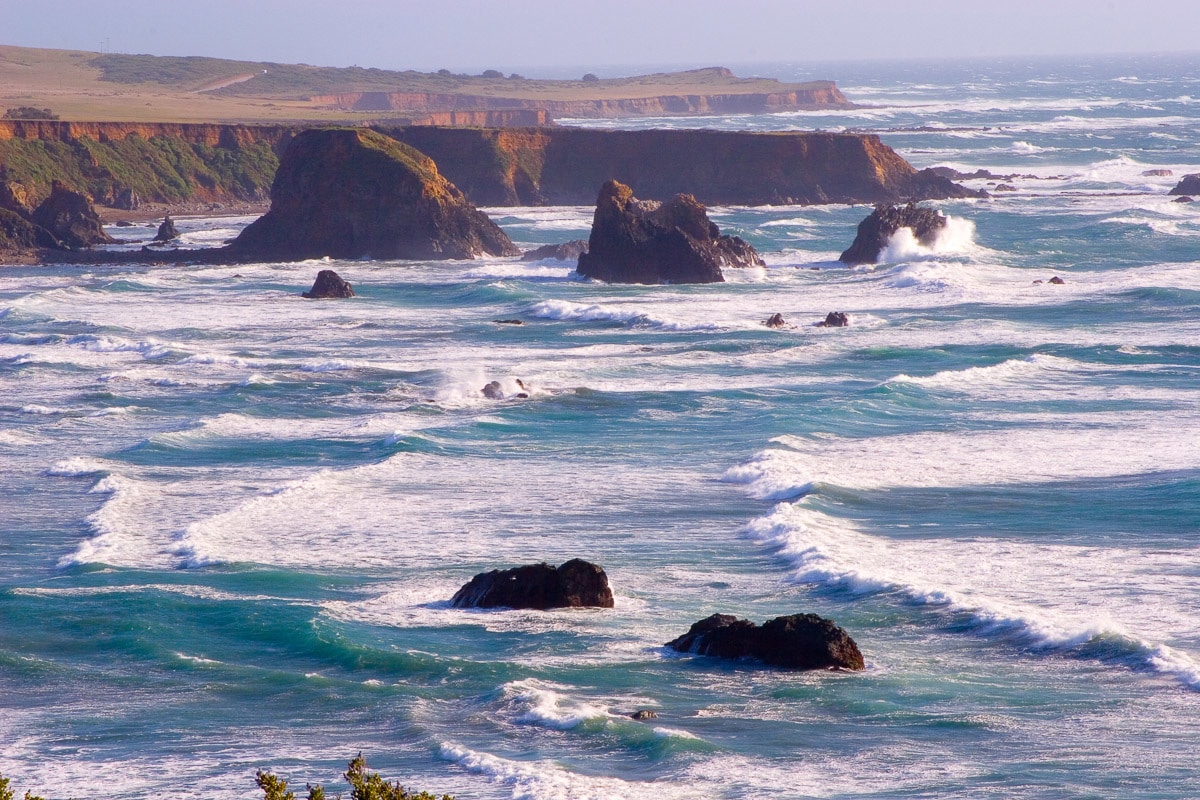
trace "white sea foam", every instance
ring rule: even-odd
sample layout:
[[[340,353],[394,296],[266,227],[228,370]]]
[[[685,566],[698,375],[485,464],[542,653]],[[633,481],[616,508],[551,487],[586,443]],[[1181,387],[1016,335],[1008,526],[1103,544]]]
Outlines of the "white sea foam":
[[[1089,370],[1089,366],[1075,360],[1042,354],[1034,354],[1022,359],[1011,359],[994,365],[939,372],[928,376],[912,376],[900,374],[888,380],[886,384],[905,383],[932,389],[944,389],[962,391],[969,391],[998,384],[1015,384],[1024,388],[1032,378]]]
[[[601,721],[616,717],[603,705],[573,700],[566,695],[569,688],[532,679],[527,679],[506,684],[501,690],[508,713],[516,722],[536,724],[559,730],[569,730],[589,721]]]
[[[687,798],[698,799],[711,796],[708,790],[660,781],[642,782],[594,776],[572,771],[558,763],[549,760],[523,761],[502,758],[452,742],[442,742],[438,752],[442,758],[510,789],[513,800],[636,800],[642,798],[664,798],[668,800]]]
[[[948,215],[946,226],[938,231],[932,243],[927,246],[918,241],[911,228],[900,228],[891,236],[887,244],[877,257],[881,263],[894,263],[925,259],[943,258],[949,256],[978,255],[983,251],[975,242],[975,223],[969,220]]]
[[[580,321],[612,321],[635,325],[642,325],[673,331],[696,330],[715,330],[721,328],[716,322],[691,322],[653,312],[643,304],[633,303],[626,305],[594,304],[584,304],[563,300],[548,300],[534,304],[527,312],[532,316],[546,319]]]
[[[1195,627],[1188,609],[1178,601],[1200,589],[1196,578],[1180,574],[1179,567],[1194,560],[1199,550],[1169,552],[1041,544],[1007,539],[899,539],[865,534],[852,523],[811,509],[807,500],[778,504],[772,512],[746,525],[746,535],[792,562],[795,581],[842,587],[857,593],[898,592],[913,602],[969,615],[978,634],[1019,641],[1029,647],[1071,651],[1101,639],[1114,640],[1122,647],[1121,658],[1134,666],[1171,674],[1188,687],[1200,690],[1200,660],[1147,635],[1168,638]],[[1171,586],[1145,586],[1147,576]],[[1122,599],[1137,596],[1136,604]]]

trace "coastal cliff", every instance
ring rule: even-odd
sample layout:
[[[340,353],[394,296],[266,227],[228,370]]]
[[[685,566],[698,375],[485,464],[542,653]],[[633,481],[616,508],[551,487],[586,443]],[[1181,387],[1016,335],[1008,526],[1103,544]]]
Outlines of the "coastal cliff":
[[[497,206],[562,204],[591,205],[598,187],[610,179],[633,181],[646,196],[667,197],[686,192],[705,204],[773,204],[880,203],[977,195],[928,171],[918,172],[875,135],[794,132],[759,133],[682,130],[610,131],[567,127],[471,128],[407,126],[376,129],[428,155],[473,204]],[[113,205],[125,192],[135,192],[143,201],[169,204],[196,201],[266,201],[283,149],[304,128],[285,126],[104,122],[0,121],[0,180],[21,183],[35,204],[48,196],[54,179],[93,196],[100,204]]]
[[[609,180],[636,181],[639,191],[650,197],[668,197],[681,193],[694,194],[701,203],[746,205],[896,202],[902,200],[979,196],[975,192],[926,171],[919,172],[875,135],[789,132],[759,133],[688,130],[612,131],[566,127],[539,129],[459,129],[410,127],[379,129],[431,156],[446,175],[478,205],[592,204],[597,187]]]
[[[832,81],[817,81],[801,89],[770,92],[661,94],[652,96],[573,99],[557,99],[451,93],[416,92],[347,92],[309,97],[314,105],[345,111],[393,111],[409,113],[421,113],[438,111],[523,110],[541,110],[555,117],[599,118],[724,113],[761,113],[777,111],[853,106]]]

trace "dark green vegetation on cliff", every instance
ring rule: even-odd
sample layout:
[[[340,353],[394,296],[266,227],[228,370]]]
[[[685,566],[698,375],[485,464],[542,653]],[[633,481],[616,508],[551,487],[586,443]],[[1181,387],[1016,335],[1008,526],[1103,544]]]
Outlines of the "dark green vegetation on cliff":
[[[232,252],[276,260],[321,257],[399,259],[471,258],[483,254],[498,256],[521,254],[499,227],[469,203],[463,194],[440,174],[434,162],[419,151],[382,134],[363,128],[309,130],[296,136],[286,150],[271,189],[271,210],[244,230],[231,246]]]
[[[256,141],[211,144],[203,141],[192,141],[174,132],[148,136],[135,132],[119,138],[105,136],[102,127],[99,133],[74,136],[26,138],[22,136],[0,137],[0,179],[21,182],[35,199],[45,198],[55,180],[92,195],[99,203],[110,204],[123,190],[132,190],[149,202],[177,203],[193,199],[208,200],[265,200],[279,162],[272,136]]]

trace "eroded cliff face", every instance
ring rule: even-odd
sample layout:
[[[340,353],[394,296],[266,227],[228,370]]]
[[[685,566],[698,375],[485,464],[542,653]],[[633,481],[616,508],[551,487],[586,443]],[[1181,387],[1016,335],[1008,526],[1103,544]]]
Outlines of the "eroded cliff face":
[[[432,157],[439,169],[477,205],[505,206],[559,204],[592,205],[599,187],[610,179],[635,183],[642,194],[653,198],[692,193],[703,204],[880,203],[979,195],[927,170],[919,173],[875,135],[788,132],[764,134],[699,130],[609,131],[568,127],[472,128],[409,126],[376,128]],[[108,205],[130,190],[146,202],[179,203],[186,201],[266,200],[282,152],[300,129],[279,126],[0,121],[0,181],[18,181],[28,189],[32,204],[46,198],[55,179]]]
[[[635,182],[641,194],[666,198],[680,193],[694,194],[702,204],[777,204],[873,203],[974,196],[978,194],[938,176],[918,172],[875,135],[819,133],[756,133],[689,130],[610,131],[563,127],[558,128],[493,130],[425,128],[381,128],[383,132],[413,146],[435,159],[444,173],[478,205],[592,204],[598,187],[610,179]]]
[[[577,117],[594,118],[714,113],[752,113],[819,108],[853,106],[832,82],[814,82],[811,88],[761,93],[668,94],[646,97],[565,100],[442,93],[398,92],[351,92],[310,97],[311,102],[331,108],[348,111],[393,111],[411,113],[516,109],[541,109],[556,117]]]

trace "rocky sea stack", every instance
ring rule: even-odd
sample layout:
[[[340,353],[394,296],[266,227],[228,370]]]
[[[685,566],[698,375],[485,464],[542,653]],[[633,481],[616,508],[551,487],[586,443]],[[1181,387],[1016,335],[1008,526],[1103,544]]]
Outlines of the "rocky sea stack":
[[[85,248],[97,244],[107,244],[116,241],[105,233],[100,219],[87,195],[72,190],[62,183],[55,181],[52,186],[51,194],[32,212],[31,221],[47,231],[55,238],[70,248]]]
[[[877,205],[872,213],[858,225],[856,237],[851,246],[839,256],[839,260],[850,265],[875,263],[893,235],[902,228],[909,228],[920,243],[931,247],[939,233],[947,225],[947,219],[939,211],[910,203],[903,206]]]
[[[355,294],[350,283],[344,280],[334,270],[320,270],[312,287],[308,292],[301,293],[303,297],[311,299],[344,298],[354,297]]]
[[[556,568],[545,563],[523,566],[511,569],[479,573],[453,596],[450,603],[456,608],[486,608],[501,607],[543,610],[557,608],[582,607],[612,608],[614,604],[613,595],[605,572],[600,566],[580,559],[573,559]]]
[[[769,665],[795,670],[836,669],[861,670],[866,668],[861,652],[849,634],[832,621],[813,614],[797,614],[775,618],[760,625],[726,614],[715,614],[694,624],[687,633],[666,645],[681,652],[732,659],[755,658]]]
[[[497,256],[521,255],[499,227],[467,201],[463,194],[439,173],[433,161],[414,148],[367,129],[320,129],[301,132],[292,140],[284,154],[272,186],[270,211],[245,229],[229,247],[240,256],[285,260],[322,257],[396,259],[464,259],[486,254]]]
[[[722,235],[717,226],[708,219],[705,207],[691,195],[681,193],[665,203],[638,200],[630,187],[616,181],[607,181],[600,190],[587,251],[579,256],[578,271],[582,276],[613,283],[659,284],[664,283],[711,283],[724,281],[722,267],[751,267],[764,265],[754,248],[739,237]]]
[[[1170,189],[1169,195],[1183,196],[1184,195],[1195,195],[1200,194],[1200,173],[1186,174],[1171,191]]]

